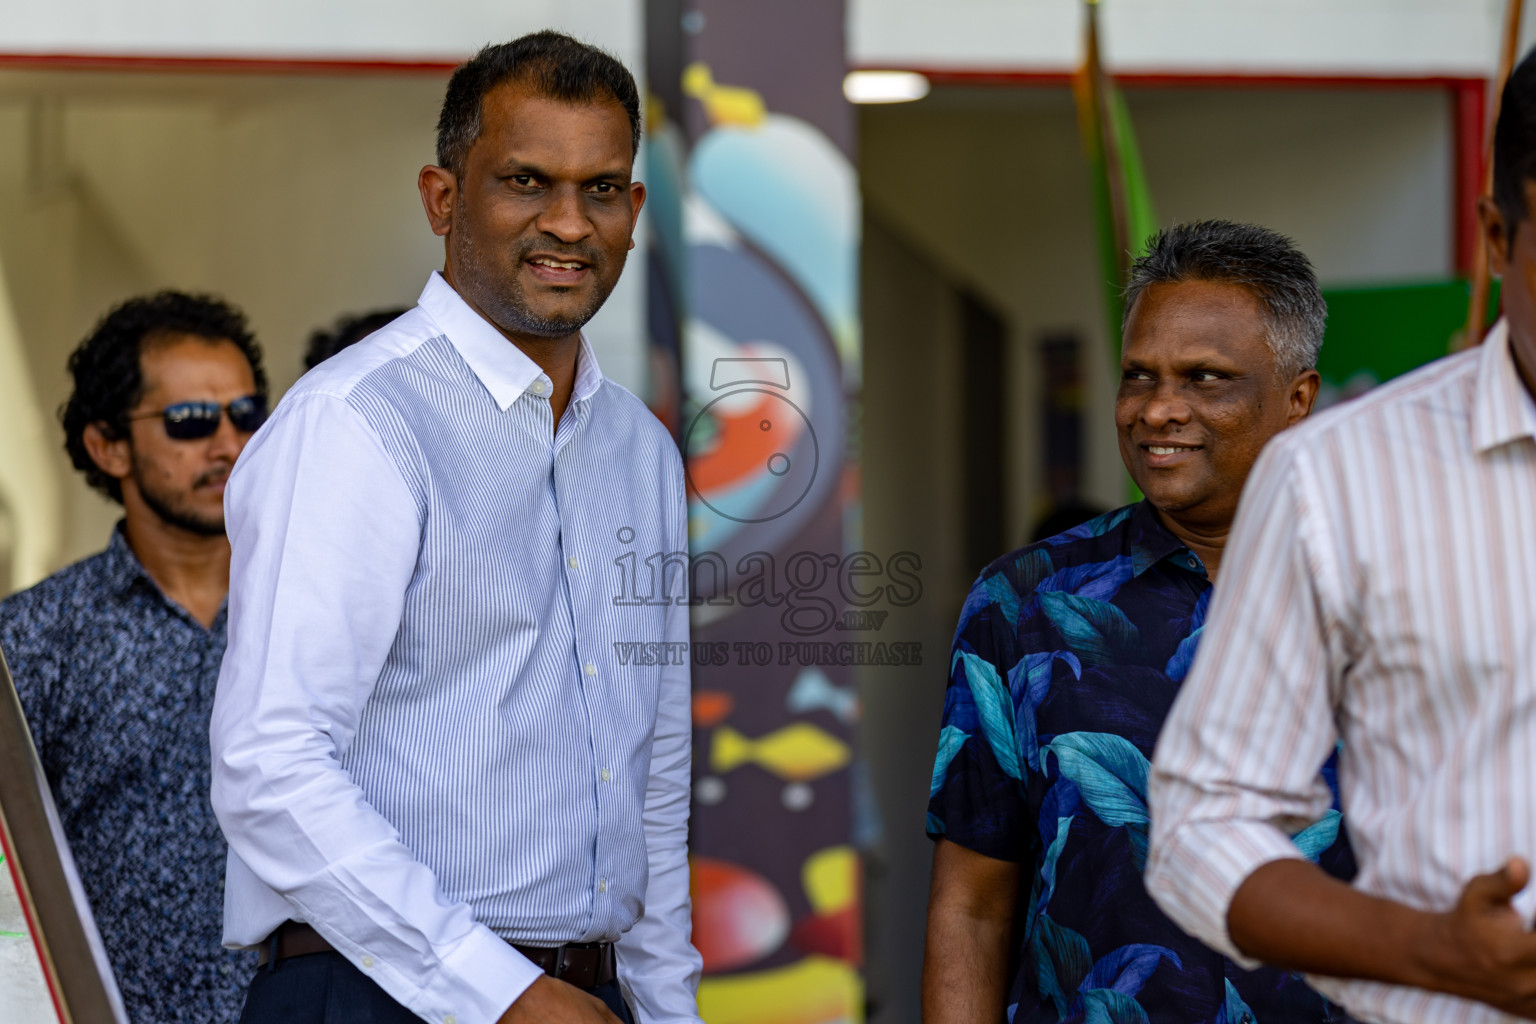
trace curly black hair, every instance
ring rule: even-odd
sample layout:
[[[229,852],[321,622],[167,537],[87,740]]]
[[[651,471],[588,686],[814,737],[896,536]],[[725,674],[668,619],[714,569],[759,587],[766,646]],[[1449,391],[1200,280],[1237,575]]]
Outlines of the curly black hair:
[[[73,463],[92,487],[119,503],[123,502],[120,482],[100,469],[83,445],[86,426],[96,423],[110,439],[122,438],[128,431],[128,413],[144,396],[144,383],[140,358],[145,342],[166,334],[187,334],[211,340],[229,340],[241,350],[251,367],[257,394],[267,398],[267,383],[259,347],[241,310],[217,298],[169,290],[125,301],[106,314],[70,356],[67,364],[74,383],[73,392],[58,412],[65,432],[65,447]]]
[[[305,367],[310,370],[332,356],[377,331],[408,311],[407,307],[375,311],[355,316],[341,316],[332,329],[318,329],[311,334],[305,357]]]

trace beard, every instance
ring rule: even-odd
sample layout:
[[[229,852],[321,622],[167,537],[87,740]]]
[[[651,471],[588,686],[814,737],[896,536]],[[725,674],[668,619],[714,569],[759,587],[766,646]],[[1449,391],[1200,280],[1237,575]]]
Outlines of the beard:
[[[511,255],[509,272],[492,260],[477,246],[468,231],[457,231],[450,238],[456,285],[465,290],[479,310],[497,326],[507,333],[554,339],[574,334],[593,318],[610,295],[619,274],[606,281],[600,271],[606,268],[607,258],[593,246],[581,244],[571,246],[535,239],[520,243]],[[588,264],[595,285],[587,302],[578,309],[563,316],[543,316],[532,309],[517,273],[528,257],[536,251]],[[467,223],[462,194],[459,199],[458,223]],[[624,258],[621,254],[617,270],[622,271]]]
[[[227,528],[221,508],[216,516],[205,515],[194,508],[186,498],[185,492],[160,491],[150,484],[151,475],[140,470],[137,463],[134,467],[134,477],[138,492],[147,507],[163,522],[199,536],[211,537],[224,536]],[[210,483],[228,472],[227,468],[205,473],[194,482],[194,488]]]

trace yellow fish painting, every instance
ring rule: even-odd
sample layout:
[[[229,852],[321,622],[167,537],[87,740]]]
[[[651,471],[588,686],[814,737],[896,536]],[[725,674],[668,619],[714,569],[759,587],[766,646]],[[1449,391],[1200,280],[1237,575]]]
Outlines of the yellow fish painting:
[[[852,752],[847,744],[814,725],[802,722],[790,725],[754,740],[727,726],[714,730],[710,760],[712,770],[717,773],[727,772],[747,763],[753,763],[787,781],[810,781],[847,766]]]
[[[753,127],[762,124],[768,114],[761,94],[749,88],[716,84],[707,63],[695,62],[685,67],[682,83],[684,93],[701,101],[711,124]]]

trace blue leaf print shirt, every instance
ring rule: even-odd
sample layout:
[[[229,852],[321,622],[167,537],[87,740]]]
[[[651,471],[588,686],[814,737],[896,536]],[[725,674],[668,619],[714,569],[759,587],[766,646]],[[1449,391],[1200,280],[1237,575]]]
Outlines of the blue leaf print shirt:
[[[1198,557],[1164,527],[1150,504],[1142,501],[1004,557],[984,570],[967,597],[956,633],[929,807],[927,831],[990,857],[1020,862],[1024,868],[1016,930],[1020,943],[1006,1007],[1012,1024],[1055,1022],[1206,1024],[1293,1024],[1348,1019],[1295,975],[1271,969],[1245,971],[1187,935],[1155,906],[1141,882],[1148,844],[1147,780],[1154,742],[1195,653],[1213,588]],[[1341,879],[1353,876],[1354,865],[1338,812],[1333,759],[1321,770],[1335,794],[1335,810],[1296,836],[1302,849]]]

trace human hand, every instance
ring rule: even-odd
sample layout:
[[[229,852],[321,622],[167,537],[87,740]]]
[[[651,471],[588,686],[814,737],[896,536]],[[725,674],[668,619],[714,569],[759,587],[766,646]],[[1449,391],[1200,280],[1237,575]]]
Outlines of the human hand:
[[[520,995],[499,1019],[498,1024],[623,1024],[601,1000],[565,982],[545,975],[540,977]]]
[[[1530,865],[1522,858],[1513,858],[1495,872],[1474,877],[1465,886],[1453,910],[1435,916],[1426,934],[1428,945],[1419,951],[1422,961],[1441,983],[1433,987],[1485,1003],[1524,1018],[1536,1019],[1536,940],[1510,901],[1531,881]]]

